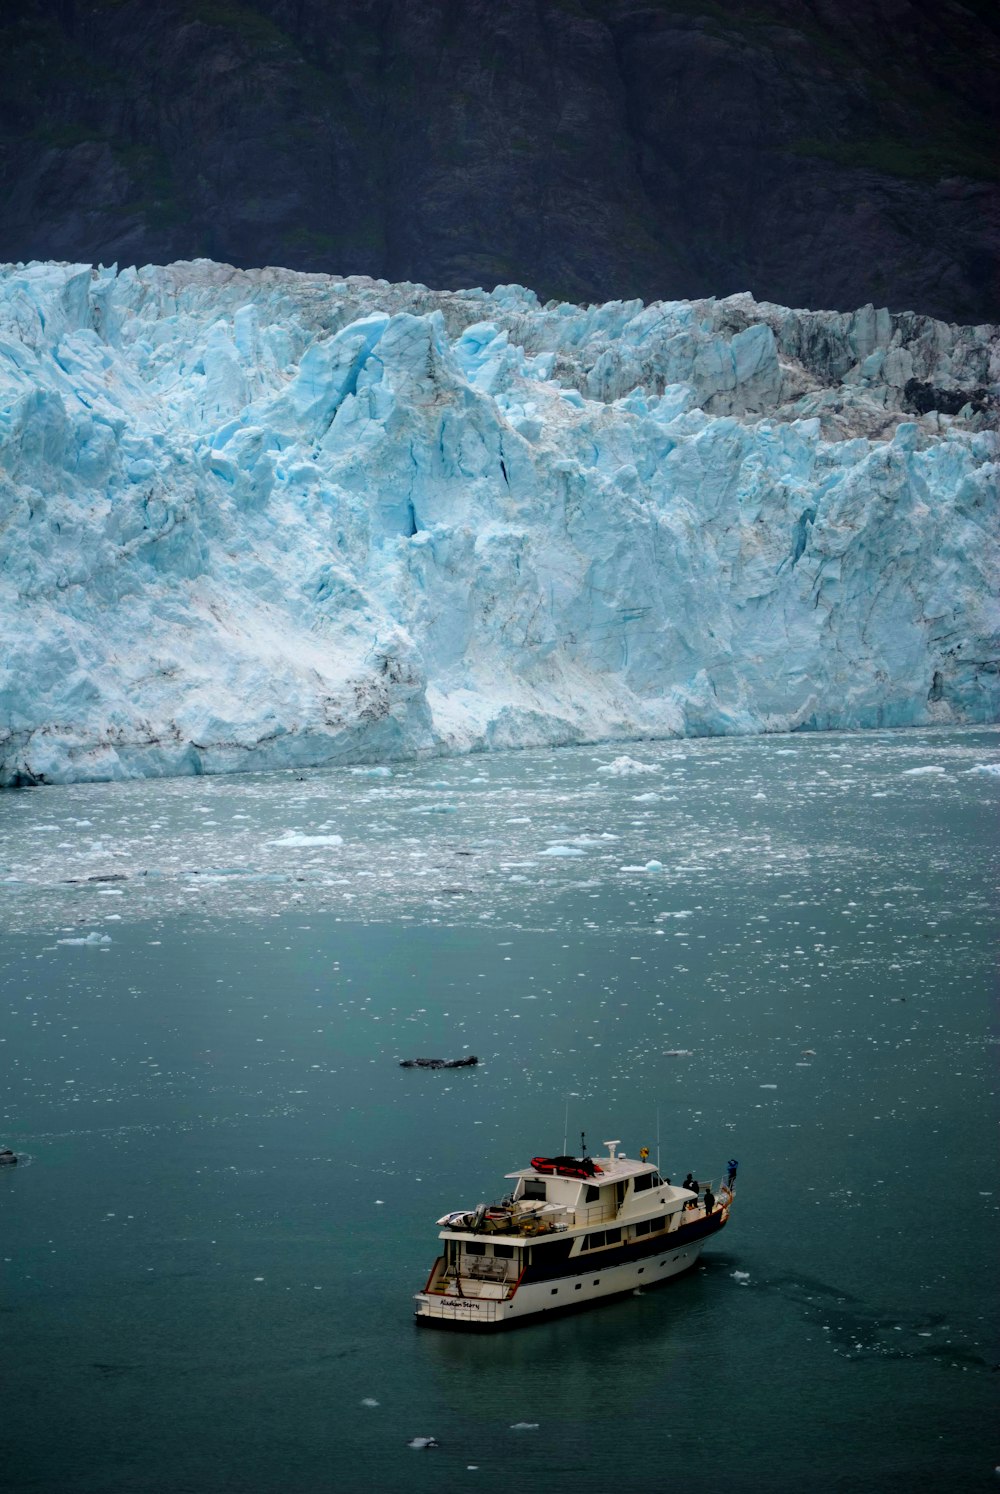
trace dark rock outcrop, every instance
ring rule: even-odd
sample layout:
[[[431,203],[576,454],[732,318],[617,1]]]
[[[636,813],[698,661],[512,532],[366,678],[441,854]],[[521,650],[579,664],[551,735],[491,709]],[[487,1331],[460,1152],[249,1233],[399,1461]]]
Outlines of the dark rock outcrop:
[[[724,6],[710,0],[328,0],[24,0],[0,11],[0,259],[52,258],[141,264],[202,255],[244,266],[265,264],[416,280],[444,288],[519,280],[546,295],[578,300],[679,298],[744,291],[787,305],[847,309],[869,301],[967,323],[1000,318],[1000,209],[995,152],[1000,12],[983,0],[743,0]]]
[[[975,413],[984,413],[995,407],[996,401],[988,389],[981,387],[967,390],[959,388],[943,389],[916,378],[907,379],[903,389],[902,407],[913,414],[926,414],[934,410],[946,415],[957,415],[966,408]]]
[[[453,1069],[478,1065],[479,1059],[475,1055],[455,1060],[445,1060],[437,1058],[421,1058],[401,1061],[399,1066],[407,1068],[444,1069]]]

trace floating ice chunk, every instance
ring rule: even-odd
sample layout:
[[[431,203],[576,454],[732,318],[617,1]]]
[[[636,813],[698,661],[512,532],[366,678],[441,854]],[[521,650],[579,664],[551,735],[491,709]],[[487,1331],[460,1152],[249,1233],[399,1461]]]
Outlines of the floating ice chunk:
[[[750,1273],[748,1272],[738,1270],[734,1270],[731,1274],[732,1278],[741,1281],[746,1281],[750,1279]]]
[[[284,849],[291,848],[302,848],[314,846],[338,846],[343,844],[343,837],[339,835],[309,835],[293,832],[287,832],[284,836],[267,844]]]
[[[366,1397],[361,1400],[360,1404],[366,1407],[371,1408],[378,1407],[380,1403],[377,1399],[370,1397]]]
[[[649,791],[641,794],[632,796],[632,802],[639,803],[652,803],[659,802],[661,797],[659,794],[653,791]]]
[[[520,1422],[512,1424],[510,1429],[515,1430],[529,1430],[538,1429],[539,1423],[534,1422],[520,1421]]]
[[[112,941],[109,935],[91,932],[83,937],[70,937],[57,940],[57,944],[69,946],[85,946],[92,947],[109,945]]]
[[[655,773],[660,771],[656,765],[642,762],[627,755],[621,755],[608,764],[598,767],[597,772],[618,777],[639,774]]]
[[[759,1086],[762,1089],[776,1090],[778,1086],[772,1083],[766,1083]]]
[[[663,870],[663,863],[656,859],[650,859],[645,864],[643,869],[650,872]]]
[[[567,858],[568,857],[580,857],[586,854],[584,850],[579,847],[562,844],[554,844],[539,853],[542,856]]]
[[[433,1437],[413,1437],[407,1444],[408,1447],[414,1449],[423,1449],[436,1448],[440,1446],[437,1440]]]
[[[392,771],[388,766],[382,765],[375,766],[353,767],[349,770],[354,776],[373,778],[388,778],[392,776]]]
[[[978,764],[968,770],[969,773],[984,774],[995,776],[1000,776],[1000,762],[996,763],[984,764]]]
[[[945,768],[934,765],[929,765],[903,770],[903,776],[941,775],[945,773]]]
[[[693,1050],[681,1049],[670,1049],[664,1051],[664,1056],[674,1057],[687,1056],[693,1056]]]

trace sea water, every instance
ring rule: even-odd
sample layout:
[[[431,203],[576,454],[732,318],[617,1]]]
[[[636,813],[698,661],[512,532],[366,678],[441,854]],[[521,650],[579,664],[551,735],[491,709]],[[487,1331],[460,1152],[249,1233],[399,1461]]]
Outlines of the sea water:
[[[2,964],[0,1137],[23,1161],[0,1172],[0,1469],[7,1494],[200,1494],[463,1488],[716,1485],[735,1490],[946,1490],[992,1486],[996,1439],[996,1030],[990,1026],[1000,735],[968,730],[694,741],[509,754],[330,772],[35,789],[0,799]],[[741,1161],[733,1219],[692,1272],[661,1288],[490,1338],[416,1328],[411,1307],[437,1252],[436,1217],[504,1194],[504,1174],[537,1154],[581,1146],[595,1153],[613,1136],[631,1156],[647,1145],[667,1175],[718,1181],[730,1155]],[[474,1055],[478,1068],[400,1069],[401,1058]]]

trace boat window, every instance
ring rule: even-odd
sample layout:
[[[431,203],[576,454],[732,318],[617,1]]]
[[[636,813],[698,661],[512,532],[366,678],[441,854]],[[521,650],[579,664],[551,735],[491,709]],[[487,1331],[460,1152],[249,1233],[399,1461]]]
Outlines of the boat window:
[[[525,1199],[538,1199],[545,1200],[547,1196],[546,1191],[546,1185],[544,1180],[536,1179],[524,1179],[522,1190],[520,1196]]]
[[[652,1174],[652,1186],[657,1187],[664,1186],[664,1181],[658,1171]]]
[[[637,1237],[646,1235],[650,1232],[651,1226],[651,1221],[639,1221],[635,1227],[635,1234]]]
[[[515,1252],[513,1246],[506,1245],[495,1243],[493,1247],[493,1252],[495,1256],[508,1258],[513,1257]]]
[[[605,1235],[605,1239],[607,1244],[617,1243],[621,1240],[622,1232],[620,1226],[606,1230]]]
[[[605,1241],[605,1232],[604,1231],[593,1232],[585,1236],[583,1248],[588,1249],[598,1248],[604,1245]]]
[[[637,1176],[633,1180],[633,1192],[637,1193],[646,1191],[652,1187],[653,1183],[653,1178],[652,1174],[642,1174]]]
[[[654,1219],[650,1222],[651,1231],[654,1232],[660,1231],[666,1227],[666,1216],[661,1216]]]
[[[597,1202],[599,1198],[600,1192],[599,1188],[594,1185],[587,1185],[585,1189],[584,1199],[587,1204],[592,1204]]]
[[[484,1255],[488,1252],[485,1242],[472,1242],[470,1241],[465,1243],[465,1253],[468,1255]]]

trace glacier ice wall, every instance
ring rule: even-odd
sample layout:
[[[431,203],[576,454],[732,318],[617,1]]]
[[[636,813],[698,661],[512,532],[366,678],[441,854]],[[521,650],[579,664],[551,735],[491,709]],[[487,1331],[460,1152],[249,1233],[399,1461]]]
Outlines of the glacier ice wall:
[[[997,332],[865,309],[853,314],[791,311],[742,296],[702,303],[545,305],[519,286],[458,293],[197,262],[134,271],[36,263],[0,269],[0,779],[2,784],[299,766],[430,752],[618,738],[995,720],[997,715],[998,442],[993,426],[1000,367]]]

